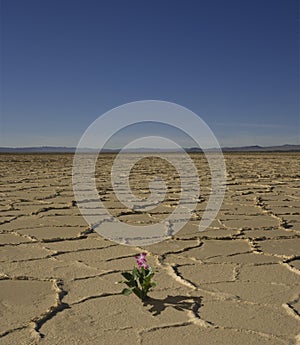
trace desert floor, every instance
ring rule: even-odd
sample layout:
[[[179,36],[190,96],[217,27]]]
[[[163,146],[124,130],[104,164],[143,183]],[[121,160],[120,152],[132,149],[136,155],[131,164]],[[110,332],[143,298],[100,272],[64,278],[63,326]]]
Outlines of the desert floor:
[[[0,155],[0,172],[1,176],[0,203],[1,272],[0,289],[1,316],[0,343],[16,345],[25,344],[56,345],[71,344],[148,345],[152,344],[257,345],[300,344],[300,309],[299,288],[300,256],[299,252],[300,218],[300,155],[295,153],[241,154],[225,154],[228,180],[225,198],[217,217],[206,231],[200,232],[198,226],[207,202],[210,190],[207,163],[202,155],[192,155],[199,172],[201,196],[189,222],[168,240],[141,248],[119,244],[101,237],[86,223],[75,202],[72,187],[72,154]],[[114,156],[103,154],[99,159],[97,182],[100,196],[112,214],[123,222],[142,225],[155,223],[167,217],[177,206],[179,179],[175,170],[159,159],[146,159],[137,165],[131,176],[131,186],[138,196],[147,196],[149,179],[158,173],[165,180],[169,190],[162,204],[150,212],[137,212],[124,208],[116,198],[110,184],[110,170]],[[157,270],[155,277],[158,285],[150,294],[150,299],[144,304],[134,295],[126,297],[119,293],[124,286],[115,282],[121,280],[120,272],[131,269],[135,263],[135,255],[142,251],[147,251],[149,264]]]

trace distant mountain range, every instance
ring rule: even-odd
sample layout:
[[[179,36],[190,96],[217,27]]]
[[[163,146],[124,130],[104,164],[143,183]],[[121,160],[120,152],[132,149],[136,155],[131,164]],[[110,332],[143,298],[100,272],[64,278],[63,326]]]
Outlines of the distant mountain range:
[[[43,146],[41,147],[0,147],[0,153],[74,153],[77,149],[74,147],[59,147]],[[264,147],[256,145],[254,146],[230,147],[223,147],[222,150],[224,152],[293,152],[300,151],[300,145],[293,145],[287,144],[285,145]],[[177,152],[173,149],[136,148],[138,149],[129,149],[125,152]],[[201,148],[185,148],[185,151],[192,153],[195,152],[202,152]],[[116,153],[120,151],[120,149],[105,149],[101,151],[104,153]],[[81,150],[81,152],[95,152],[98,150],[86,148]],[[210,149],[203,150],[207,152],[212,152],[217,149],[212,148]]]
[[[222,148],[222,151],[233,152],[237,151],[250,152],[273,152],[282,151],[287,152],[300,151],[300,145],[296,145],[286,144],[285,145],[273,146],[264,147],[256,145],[254,146],[233,147],[226,147]]]

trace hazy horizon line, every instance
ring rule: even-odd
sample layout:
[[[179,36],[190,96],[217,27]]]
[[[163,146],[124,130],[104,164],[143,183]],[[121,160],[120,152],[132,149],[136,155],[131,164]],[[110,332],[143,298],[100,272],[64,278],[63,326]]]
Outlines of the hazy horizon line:
[[[236,151],[240,150],[247,151],[247,150],[254,151],[270,151],[274,150],[285,151],[300,151],[300,144],[283,144],[281,145],[272,145],[268,146],[254,145],[232,146],[224,146],[219,148],[215,147],[210,148],[188,147],[182,147],[186,151],[193,152],[216,151],[220,150],[224,151],[229,150]],[[62,152],[84,152],[95,152],[99,150],[96,148],[82,148],[77,151],[77,147],[69,146],[52,146],[45,145],[41,146],[19,146],[15,147],[7,146],[0,146],[0,153],[21,151],[24,152]],[[164,148],[142,147],[138,147],[136,148],[125,149],[119,148],[103,148],[101,152],[146,152],[177,152],[181,149],[171,148]]]

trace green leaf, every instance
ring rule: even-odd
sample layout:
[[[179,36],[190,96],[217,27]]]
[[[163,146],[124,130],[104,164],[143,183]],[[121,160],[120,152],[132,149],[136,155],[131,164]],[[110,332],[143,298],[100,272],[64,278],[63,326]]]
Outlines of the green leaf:
[[[128,280],[132,280],[133,279],[133,275],[131,273],[127,272],[122,272],[121,274],[124,278]]]
[[[154,282],[151,282],[151,286],[154,287],[156,287],[158,283],[156,281],[152,281]]]
[[[136,280],[139,276],[139,272],[135,266],[132,271],[133,279]]]
[[[149,274],[153,273],[153,270],[151,266],[150,265],[148,271],[147,269],[148,273]]]
[[[141,287],[144,285],[144,280],[143,276],[140,276],[138,280]]]
[[[146,270],[146,277],[153,277],[154,275],[154,274],[153,270],[150,266],[148,270]]]
[[[152,276],[148,276],[150,277],[146,277],[144,280],[144,285],[148,286],[149,284],[150,286],[151,282]]]
[[[122,294],[126,296],[129,296],[132,292],[132,290],[127,288],[125,288],[122,290]]]

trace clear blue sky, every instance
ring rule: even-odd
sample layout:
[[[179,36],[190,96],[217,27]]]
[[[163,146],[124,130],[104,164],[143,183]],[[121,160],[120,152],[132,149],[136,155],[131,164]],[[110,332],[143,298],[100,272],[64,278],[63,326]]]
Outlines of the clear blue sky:
[[[91,122],[101,114],[124,103],[145,99],[156,99],[174,102],[187,107],[202,117],[214,132],[222,146],[293,144],[300,144],[299,109],[299,0],[234,0],[160,1],[42,0],[1,0],[1,91],[0,146],[75,146],[81,135]]]

